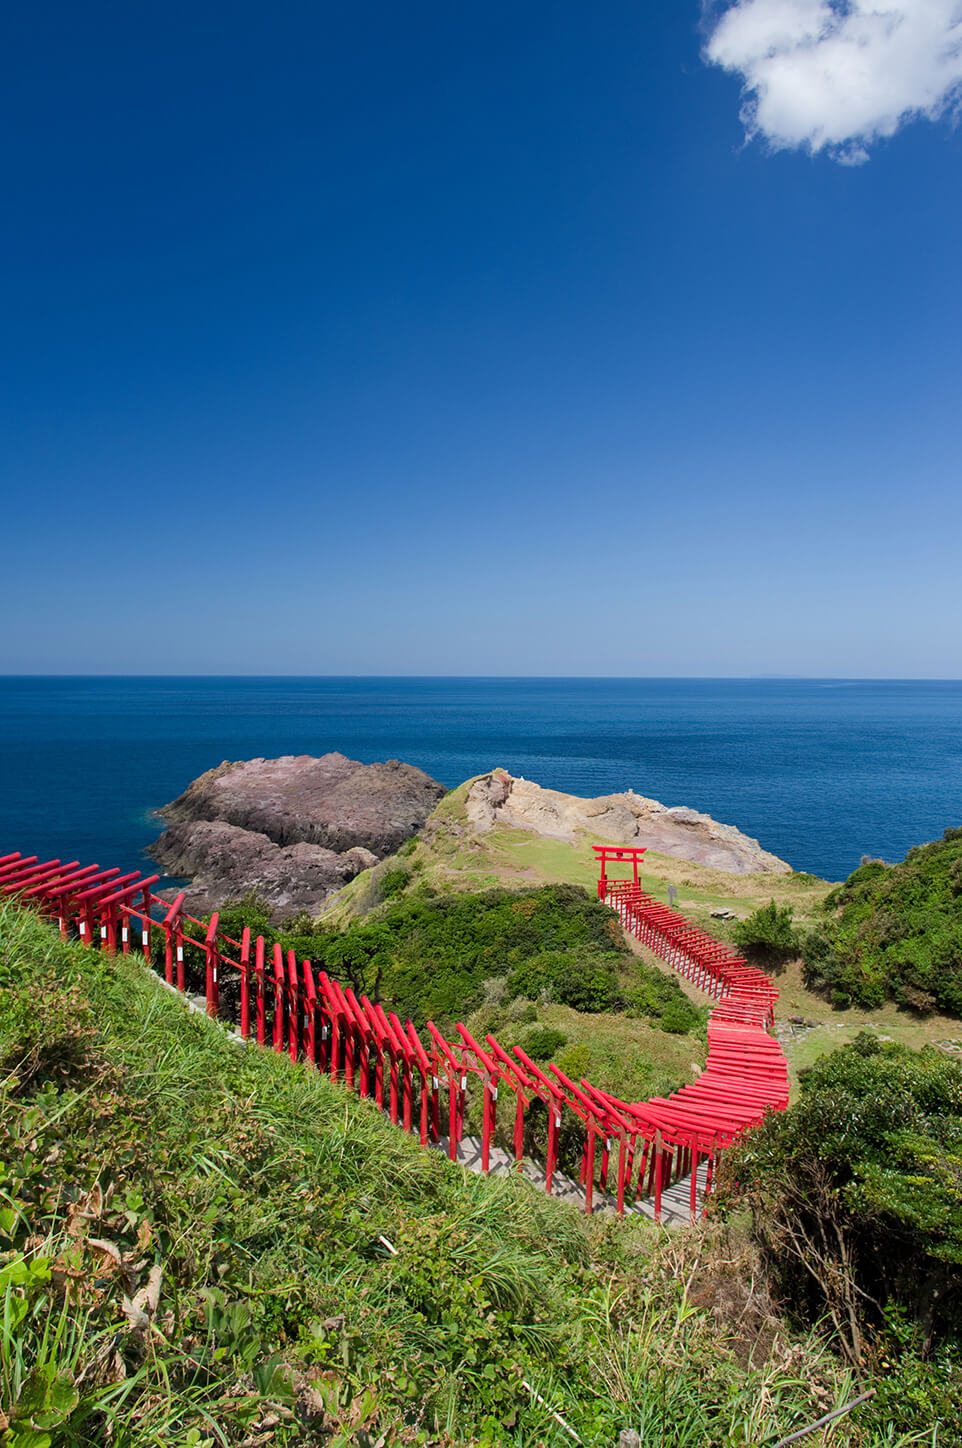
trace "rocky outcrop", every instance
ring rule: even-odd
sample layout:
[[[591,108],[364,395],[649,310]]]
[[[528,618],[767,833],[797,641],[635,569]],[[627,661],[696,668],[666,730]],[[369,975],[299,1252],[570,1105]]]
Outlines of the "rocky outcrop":
[[[359,846],[341,854],[304,842],[280,847],[263,834],[217,821],[197,821],[172,825],[151,851],[170,875],[192,877],[187,894],[188,910],[204,913],[251,892],[270,904],[276,924],[303,913],[315,915],[326,898],[364,869],[377,863],[377,856]]]
[[[789,873],[792,867],[737,829],[684,806],[669,807],[631,791],[589,799],[547,789],[497,769],[475,781],[467,794],[466,807],[469,823],[481,833],[500,823],[569,842],[586,833],[617,844],[644,846],[656,852],[736,874],[762,872]]]
[[[421,770],[396,760],[365,765],[336,752],[317,757],[302,755],[222,764],[197,778],[182,795],[160,811],[169,822],[217,820],[263,834],[280,846],[309,842],[340,853],[359,845],[381,856],[394,851],[422,825],[446,789]]]
[[[295,756],[222,764],[196,779],[180,797],[159,811],[171,824],[149,852],[170,874],[192,878],[186,897],[189,910],[204,911],[253,891],[271,905],[277,923],[305,911],[316,916],[328,895],[416,834],[446,790],[418,768],[394,760],[367,766],[334,752],[321,757]]]

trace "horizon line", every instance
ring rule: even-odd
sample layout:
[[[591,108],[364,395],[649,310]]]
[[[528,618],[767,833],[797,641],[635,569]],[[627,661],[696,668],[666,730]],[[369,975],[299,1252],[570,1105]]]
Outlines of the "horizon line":
[[[474,681],[625,682],[646,681],[767,682],[917,683],[962,682],[962,677],[949,675],[795,674],[758,673],[754,674],[525,674],[417,673],[306,673],[160,672],[31,672],[0,673],[0,681],[36,679],[173,680],[191,679],[256,680],[451,680]]]

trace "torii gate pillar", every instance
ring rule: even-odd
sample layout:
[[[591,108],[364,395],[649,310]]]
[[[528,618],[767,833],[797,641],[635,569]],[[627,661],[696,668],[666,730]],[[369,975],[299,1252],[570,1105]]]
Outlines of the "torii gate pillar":
[[[636,889],[639,883],[638,872],[639,863],[647,847],[637,847],[594,845],[593,849],[599,868],[599,876],[597,888],[598,898],[604,900],[608,891],[607,865],[632,865],[633,884]]]

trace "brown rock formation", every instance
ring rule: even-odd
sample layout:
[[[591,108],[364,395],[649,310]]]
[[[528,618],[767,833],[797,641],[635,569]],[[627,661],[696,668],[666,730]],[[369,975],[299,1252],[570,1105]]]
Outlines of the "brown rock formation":
[[[295,756],[222,764],[196,779],[181,796],[159,812],[172,824],[149,851],[170,874],[193,877],[187,896],[190,909],[204,911],[253,891],[272,905],[277,922],[304,911],[316,915],[328,895],[417,832],[445,791],[443,787],[419,769],[395,760],[365,766],[336,752],[321,757]]]
[[[466,800],[468,821],[481,833],[499,822],[553,838],[573,840],[582,832],[616,843],[643,846],[664,854],[736,874],[762,872],[789,873],[792,866],[767,851],[735,827],[723,824],[687,807],[669,807],[630,791],[591,799],[565,794],[497,770],[474,781]]]

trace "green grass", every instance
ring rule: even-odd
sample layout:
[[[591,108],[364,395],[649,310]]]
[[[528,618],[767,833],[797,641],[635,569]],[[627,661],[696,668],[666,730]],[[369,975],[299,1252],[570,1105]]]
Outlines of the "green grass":
[[[771,1443],[854,1393],[851,1378],[809,1340],[794,1340],[781,1325],[750,1364],[741,1319],[723,1322],[694,1304],[686,1291],[716,1248],[698,1232],[663,1242],[647,1224],[585,1219],[518,1181],[472,1178],[388,1125],[375,1108],[284,1058],[233,1044],[219,1027],[191,1013],[137,962],[63,944],[46,924],[6,906],[0,912],[0,1401],[3,1448],[57,1448],[61,1445],[288,1445],[368,1443],[571,1445],[557,1412],[583,1444],[612,1445],[625,1427],[669,1447]],[[864,1445],[898,1442],[861,1411],[844,1420],[831,1441]],[[734,1281],[730,1245],[722,1244],[719,1271]],[[160,1275],[155,1308],[146,1293]]]
[[[499,826],[479,836],[468,824],[464,801],[472,781],[467,781],[441,800],[419,839],[406,845],[405,863],[410,872],[406,893],[416,895],[427,890],[449,893],[498,886],[515,888],[557,882],[578,883],[593,893],[596,876],[590,845],[600,841],[586,834],[572,842],[547,839],[527,831]],[[806,873],[735,875],[648,851],[641,879],[642,887],[667,904],[669,883],[678,890],[678,909],[717,938],[734,945],[734,922],[715,918],[712,910],[728,910],[741,920],[770,901],[792,907],[795,924],[803,933],[824,921],[824,902],[834,887]],[[770,965],[781,994],[777,1012],[780,1020],[799,1015],[814,1028],[783,1040],[795,1085],[800,1070],[867,1029],[914,1047],[932,1043],[962,1044],[959,1021],[931,1010],[922,1016],[888,1001],[869,1007],[853,1003],[843,1008],[805,985],[800,961]],[[328,920],[343,924],[369,909],[372,871],[360,876],[330,903]],[[594,1018],[585,1028],[603,1048],[607,1018]],[[650,965],[664,971],[668,969],[657,957],[639,947],[635,952]],[[700,1006],[708,999],[682,981],[681,990]],[[385,861],[377,870],[390,869],[393,862]],[[625,1077],[631,1073],[626,1059]]]

